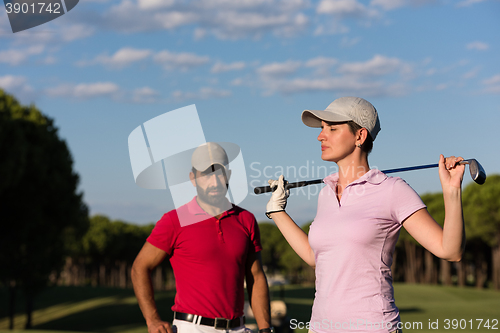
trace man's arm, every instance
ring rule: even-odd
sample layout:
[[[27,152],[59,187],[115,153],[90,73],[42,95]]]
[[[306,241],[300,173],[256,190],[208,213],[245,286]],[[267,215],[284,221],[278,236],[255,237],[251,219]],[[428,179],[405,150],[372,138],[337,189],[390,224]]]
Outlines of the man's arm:
[[[169,322],[162,321],[158,313],[154,297],[154,292],[152,284],[151,275],[152,270],[158,266],[164,259],[167,255],[165,251],[159,249],[147,242],[146,242],[133,263],[131,274],[135,295],[136,295],[139,305],[147,324],[149,333],[173,333],[171,325]]]
[[[260,252],[253,252],[248,254],[246,268],[246,276],[247,290],[251,307],[259,329],[262,329],[271,327],[269,295],[267,280],[262,267],[261,255]]]

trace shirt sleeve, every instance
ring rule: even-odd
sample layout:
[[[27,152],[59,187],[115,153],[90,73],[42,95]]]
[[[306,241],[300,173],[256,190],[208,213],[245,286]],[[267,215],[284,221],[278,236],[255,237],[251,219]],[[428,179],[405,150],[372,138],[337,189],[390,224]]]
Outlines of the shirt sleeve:
[[[174,248],[174,245],[178,228],[176,228],[174,221],[171,216],[167,213],[157,222],[149,237],[147,238],[147,242],[160,249],[164,251],[169,255],[171,255]]]
[[[258,252],[262,251],[262,248],[260,236],[260,232],[258,224],[254,216],[252,216],[253,218],[253,225],[251,229],[250,230],[250,237],[254,252]]]
[[[396,176],[393,186],[391,205],[392,205],[391,213],[394,220],[401,224],[406,219],[410,216],[417,211],[426,207],[422,200],[415,190],[402,179]]]

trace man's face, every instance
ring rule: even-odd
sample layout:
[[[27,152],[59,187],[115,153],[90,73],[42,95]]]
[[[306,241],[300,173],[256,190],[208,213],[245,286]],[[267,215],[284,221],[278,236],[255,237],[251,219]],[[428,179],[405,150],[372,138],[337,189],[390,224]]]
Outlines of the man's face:
[[[204,202],[211,205],[216,206],[225,202],[225,196],[227,192],[228,177],[225,173],[225,169],[219,165],[214,165],[202,172],[196,171],[192,180],[196,187],[198,198]]]

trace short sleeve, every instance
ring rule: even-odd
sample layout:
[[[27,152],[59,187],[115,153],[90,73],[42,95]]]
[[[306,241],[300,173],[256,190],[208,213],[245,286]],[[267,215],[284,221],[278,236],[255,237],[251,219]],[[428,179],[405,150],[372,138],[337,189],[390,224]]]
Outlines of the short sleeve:
[[[260,236],[260,230],[257,222],[254,216],[252,214],[253,219],[252,223],[253,225],[251,229],[250,230],[250,238],[253,249],[254,252],[258,252],[262,251],[262,248]]]
[[[397,176],[394,181],[391,199],[391,210],[392,218],[400,224],[406,219],[410,216],[417,211],[426,207],[422,200],[415,190],[402,179]]]
[[[171,212],[164,215],[156,224],[150,235],[147,239],[147,242],[171,255],[173,250],[178,228],[178,221],[176,224],[176,219],[172,216],[172,212]]]

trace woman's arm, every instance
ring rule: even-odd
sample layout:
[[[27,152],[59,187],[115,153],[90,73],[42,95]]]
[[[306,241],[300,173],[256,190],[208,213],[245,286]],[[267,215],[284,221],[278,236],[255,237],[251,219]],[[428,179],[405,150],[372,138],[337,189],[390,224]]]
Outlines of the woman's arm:
[[[291,218],[284,210],[280,212],[272,213],[271,217],[276,224],[287,241],[295,252],[309,265],[314,268],[315,266],[315,257],[313,252],[308,241],[308,236]]]
[[[433,218],[426,209],[421,209],[413,214],[403,222],[403,225],[410,235],[425,248],[438,257],[451,261],[460,261],[465,247],[465,232],[462,209],[461,194],[461,187],[465,166],[456,164],[464,159],[460,157],[457,158],[453,156],[445,159],[441,154],[439,164],[439,174],[443,191],[443,195],[445,208],[445,217],[443,229]]]
[[[284,210],[286,206],[289,190],[285,188],[285,182],[282,174],[278,180],[270,180],[269,183],[273,189],[273,193],[266,207],[266,215],[274,221],[285,238],[295,252],[310,266],[315,267],[315,257],[308,241],[308,236],[291,218]]]

